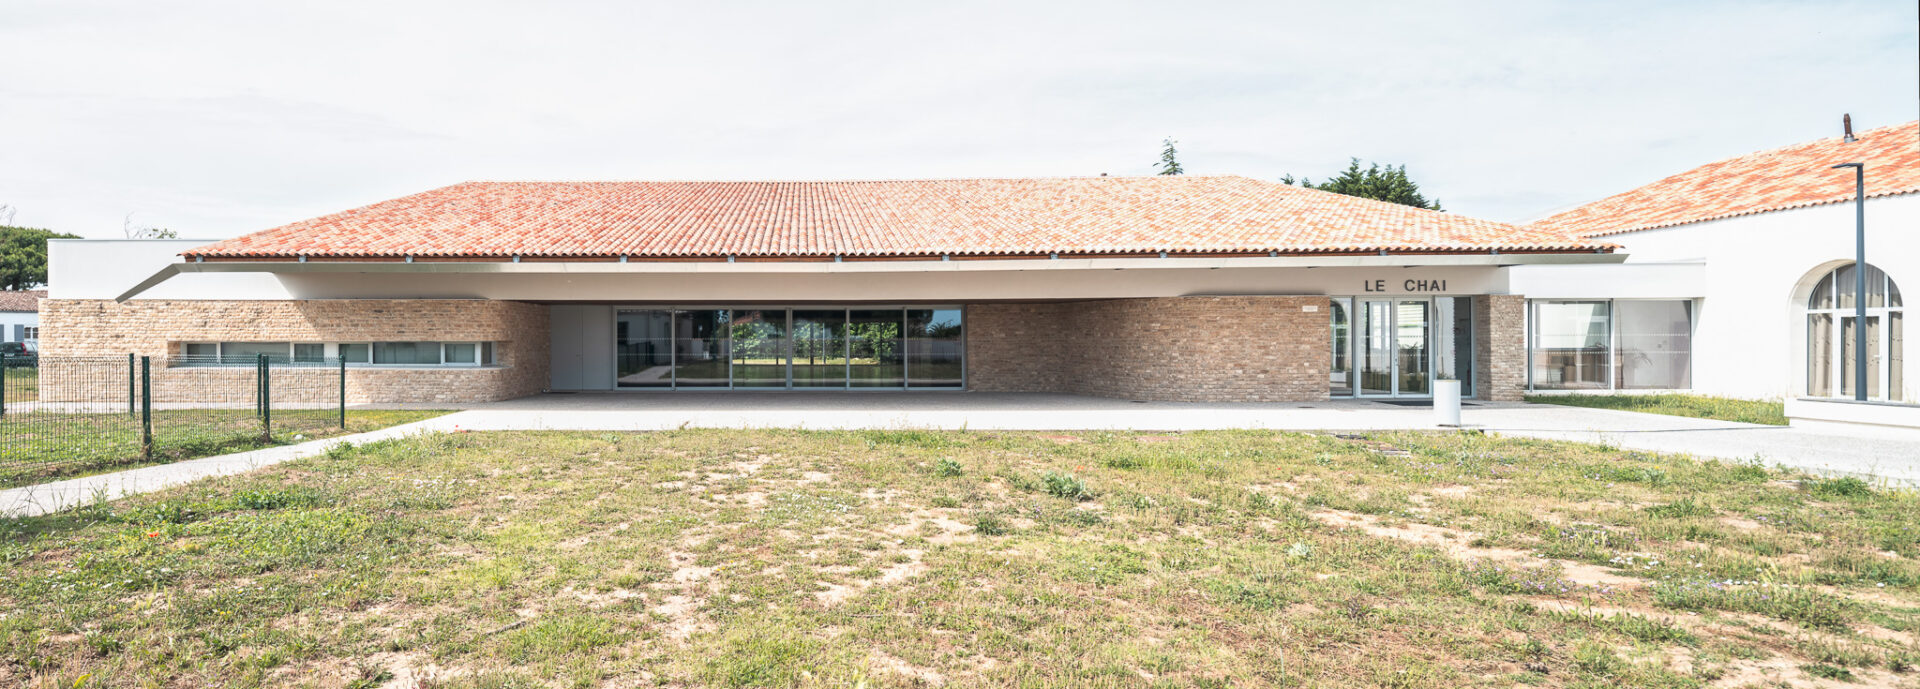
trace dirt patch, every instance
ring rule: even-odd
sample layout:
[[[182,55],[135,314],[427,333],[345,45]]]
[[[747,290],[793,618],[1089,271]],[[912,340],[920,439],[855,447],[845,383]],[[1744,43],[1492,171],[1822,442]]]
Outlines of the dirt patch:
[[[881,568],[879,576],[871,580],[862,580],[849,584],[840,584],[826,581],[816,582],[822,589],[813,595],[825,607],[834,607],[873,587],[895,585],[924,574],[930,568],[922,560],[925,551],[914,549],[904,549],[898,552],[906,556],[906,560]],[[853,570],[848,567],[826,567],[823,571],[843,573]]]
[[[940,673],[929,668],[918,667],[898,658],[875,650],[872,656],[872,664],[878,670],[898,674],[909,679],[932,686],[943,686],[946,682],[946,678]]]
[[[1066,435],[1042,435],[1041,438],[1058,444],[1069,444],[1082,442],[1082,439],[1076,436]]]
[[[1617,574],[1606,568],[1579,562],[1538,557],[1527,551],[1507,548],[1485,547],[1469,545],[1480,536],[1472,532],[1413,522],[1389,526],[1382,523],[1377,516],[1335,510],[1322,510],[1308,515],[1317,520],[1335,527],[1356,529],[1368,535],[1438,548],[1456,559],[1477,559],[1524,567],[1559,566],[1563,578],[1582,585],[1613,588],[1633,588],[1645,585],[1645,580]]]
[[[1764,528],[1764,525],[1753,520],[1734,516],[1721,516],[1718,520],[1721,524],[1740,531],[1754,531]]]

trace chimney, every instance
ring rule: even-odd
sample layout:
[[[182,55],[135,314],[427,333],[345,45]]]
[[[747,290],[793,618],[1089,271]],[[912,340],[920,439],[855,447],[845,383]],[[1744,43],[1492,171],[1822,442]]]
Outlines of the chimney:
[[[1850,114],[1843,114],[1843,126],[1844,134],[1843,141],[1849,143],[1855,142],[1857,140],[1853,132]]]

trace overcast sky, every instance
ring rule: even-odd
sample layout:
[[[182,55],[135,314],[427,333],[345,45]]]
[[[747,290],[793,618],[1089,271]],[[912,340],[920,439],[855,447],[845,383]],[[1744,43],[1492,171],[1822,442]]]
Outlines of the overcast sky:
[[[16,207],[15,223],[98,237],[120,237],[124,217],[193,237],[225,237],[470,179],[808,179],[1150,174],[1164,136],[1175,137],[1189,173],[1325,177],[1350,157],[1401,164],[1451,211],[1514,222],[1630,188],[1717,158],[1835,134],[1846,111],[1861,129],[1916,119],[1919,50],[1913,1],[1781,3],[1741,2],[1286,3],[960,2],[314,2],[117,2],[0,0],[0,203]]]

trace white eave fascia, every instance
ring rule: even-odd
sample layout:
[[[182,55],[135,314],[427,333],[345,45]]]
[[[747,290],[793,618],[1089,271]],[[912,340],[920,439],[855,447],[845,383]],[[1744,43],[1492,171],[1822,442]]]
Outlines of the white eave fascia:
[[[689,274],[879,274],[890,273],[1028,271],[1302,268],[1468,266],[1502,267],[1515,265],[1621,263],[1627,258],[1625,253],[1579,252],[1575,253],[1516,253],[1256,256],[1240,257],[1142,257],[1037,259],[794,261],[593,261],[573,262],[369,261],[196,261],[171,264],[115,298],[124,302],[179,273],[251,273],[296,274],[350,273],[371,274]]]

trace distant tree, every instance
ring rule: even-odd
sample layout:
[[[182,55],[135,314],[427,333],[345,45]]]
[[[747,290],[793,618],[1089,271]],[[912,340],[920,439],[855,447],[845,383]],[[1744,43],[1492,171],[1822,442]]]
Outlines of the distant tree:
[[[131,219],[132,213],[129,213],[123,221],[123,232],[127,239],[173,239],[178,238],[177,232],[167,228],[139,225],[134,224]]]
[[[1163,149],[1157,174],[1164,176],[1179,175],[1184,173],[1184,169],[1177,159],[1176,141],[1167,137],[1163,142]]]
[[[1443,210],[1437,198],[1429,200],[1420,193],[1418,185],[1409,178],[1404,166],[1384,166],[1374,163],[1362,170],[1358,158],[1352,158],[1348,169],[1328,181],[1316,184],[1305,178],[1296,180],[1291,174],[1281,177],[1280,182],[1326,191],[1438,211]]]
[[[0,226],[0,289],[11,290],[31,289],[44,285],[47,280],[47,240],[57,238],[78,238],[77,235],[57,233],[43,229],[9,226]]]

